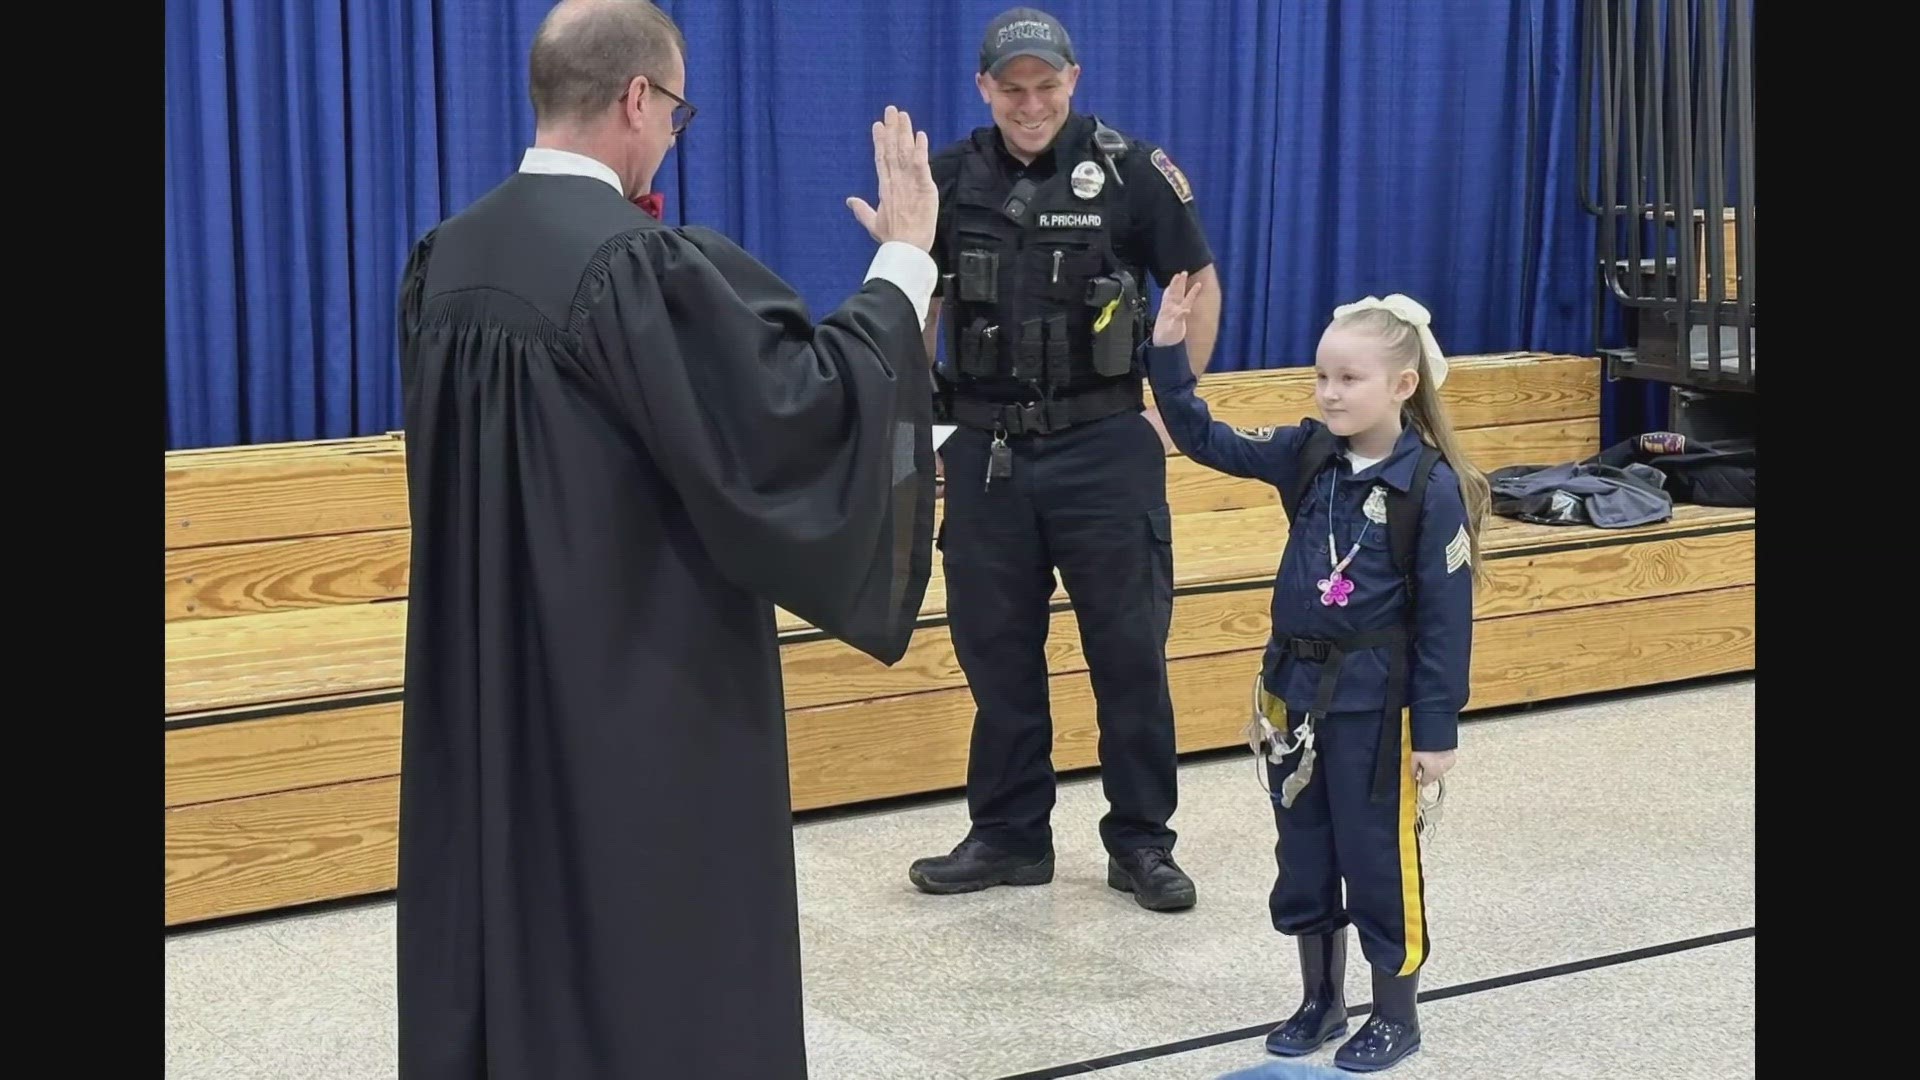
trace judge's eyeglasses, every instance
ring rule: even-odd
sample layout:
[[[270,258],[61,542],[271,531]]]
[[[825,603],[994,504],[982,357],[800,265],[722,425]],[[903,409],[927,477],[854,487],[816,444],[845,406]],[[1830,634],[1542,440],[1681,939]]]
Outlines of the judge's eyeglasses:
[[[697,108],[691,104],[684,98],[666,89],[655,79],[650,76],[645,76],[648,80],[649,88],[672,100],[675,104],[671,115],[673,135],[678,136],[686,130],[697,112]],[[625,101],[629,95],[630,90],[622,92],[619,100]]]

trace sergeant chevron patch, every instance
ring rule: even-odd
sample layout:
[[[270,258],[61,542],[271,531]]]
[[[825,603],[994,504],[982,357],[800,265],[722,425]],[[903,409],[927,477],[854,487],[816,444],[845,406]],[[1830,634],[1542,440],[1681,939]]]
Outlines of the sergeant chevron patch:
[[[1471,556],[1471,540],[1463,524],[1445,549],[1448,574],[1452,574],[1469,563]]]

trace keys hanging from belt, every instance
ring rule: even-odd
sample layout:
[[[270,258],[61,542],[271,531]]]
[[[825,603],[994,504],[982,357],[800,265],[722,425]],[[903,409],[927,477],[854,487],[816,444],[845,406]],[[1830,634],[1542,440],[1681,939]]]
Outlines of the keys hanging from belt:
[[[1286,738],[1289,733],[1275,727],[1271,721],[1266,704],[1271,698],[1265,692],[1260,676],[1255,675],[1253,716],[1247,730],[1249,745],[1256,755],[1277,766],[1296,751],[1302,751],[1298,767],[1281,784],[1281,806],[1289,809],[1298,795],[1311,781],[1316,755],[1314,747],[1316,735],[1314,718],[1311,712],[1291,732],[1294,741],[1289,745]],[[1262,789],[1267,790],[1262,776]]]
[[[1013,460],[1011,450],[1006,441],[1006,433],[1002,431],[995,431],[994,440],[989,449],[987,475],[984,489],[989,491],[994,478],[1005,479],[1011,477]]]
[[[1307,717],[1294,732],[1299,741],[1295,744],[1302,752],[1299,764],[1293,772],[1283,781],[1281,791],[1281,807],[1290,809],[1299,794],[1311,781],[1316,755],[1314,747],[1315,735],[1312,716],[1310,712]],[[1282,752],[1282,757],[1291,751]]]

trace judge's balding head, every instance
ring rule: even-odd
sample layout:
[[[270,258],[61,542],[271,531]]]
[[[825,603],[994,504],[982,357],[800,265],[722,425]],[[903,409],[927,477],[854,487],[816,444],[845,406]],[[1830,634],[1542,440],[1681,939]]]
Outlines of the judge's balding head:
[[[529,60],[530,90],[540,142],[548,144],[582,144],[604,161],[610,154],[623,160],[610,163],[628,179],[649,180],[694,111],[685,99],[685,40],[679,29],[659,7],[644,0],[563,0],[551,10],[537,32]]]
[[[645,0],[563,0],[551,10],[537,32],[529,61],[530,89],[537,122],[578,122],[596,119],[640,78],[675,91],[684,89],[684,37],[663,10]]]

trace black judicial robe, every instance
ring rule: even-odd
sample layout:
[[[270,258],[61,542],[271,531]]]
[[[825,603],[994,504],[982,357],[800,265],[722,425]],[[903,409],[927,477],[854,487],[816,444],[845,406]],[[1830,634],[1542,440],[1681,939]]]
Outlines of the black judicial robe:
[[[887,664],[904,654],[930,572],[934,479],[929,368],[912,304],[895,284],[875,278],[816,325],[790,287],[714,231],[662,226],[596,178],[519,174],[419,241],[401,291],[401,348],[412,543],[400,805],[397,967],[401,1080],[785,1080],[806,1077],[796,896],[776,604]]]

